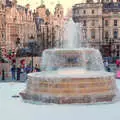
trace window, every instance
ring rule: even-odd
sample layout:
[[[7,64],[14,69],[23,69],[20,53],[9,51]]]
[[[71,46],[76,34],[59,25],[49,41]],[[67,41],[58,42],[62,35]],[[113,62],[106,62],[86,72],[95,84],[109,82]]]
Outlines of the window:
[[[95,26],[95,20],[92,20],[92,24],[90,25]]]
[[[83,14],[86,14],[86,10],[83,10]]]
[[[86,20],[83,21],[83,26],[86,26]]]
[[[109,36],[109,34],[107,30],[105,33],[105,39],[108,40]]]
[[[105,26],[108,26],[108,20],[105,20]]]
[[[114,20],[114,26],[117,26],[117,20]]]
[[[94,14],[94,10],[92,10],[92,14]]]
[[[117,55],[119,58],[119,51],[117,51]]]
[[[91,30],[91,39],[95,39],[95,30]]]
[[[118,31],[115,30],[113,33],[114,39],[117,39],[118,37]]]
[[[116,46],[119,51],[120,46],[118,45]]]

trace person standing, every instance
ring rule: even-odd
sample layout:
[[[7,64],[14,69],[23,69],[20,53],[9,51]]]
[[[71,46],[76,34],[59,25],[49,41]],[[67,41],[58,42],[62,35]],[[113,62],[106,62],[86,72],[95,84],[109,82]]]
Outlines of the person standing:
[[[17,79],[15,77],[16,68],[14,64],[11,69],[12,76],[12,80],[13,80]]]
[[[107,60],[103,62],[105,63],[104,64],[104,65],[106,69],[109,65]]]
[[[21,69],[19,65],[17,68],[17,80],[20,80],[20,77]]]

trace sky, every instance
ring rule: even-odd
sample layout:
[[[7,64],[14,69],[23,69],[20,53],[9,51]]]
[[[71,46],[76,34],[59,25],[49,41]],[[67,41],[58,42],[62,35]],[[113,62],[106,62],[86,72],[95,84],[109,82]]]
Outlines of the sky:
[[[52,13],[54,8],[57,3],[61,3],[63,5],[65,13],[67,12],[67,9],[72,7],[72,5],[76,4],[74,3],[79,3],[85,1],[83,0],[43,0],[45,5],[47,5],[45,6],[51,10]],[[24,5],[28,3],[30,4],[32,9],[34,9],[41,4],[41,0],[17,0],[18,2],[18,4]]]

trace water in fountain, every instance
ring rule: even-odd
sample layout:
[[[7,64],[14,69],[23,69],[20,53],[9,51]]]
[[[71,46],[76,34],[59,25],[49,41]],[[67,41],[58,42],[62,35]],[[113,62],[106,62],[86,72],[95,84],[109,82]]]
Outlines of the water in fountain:
[[[84,43],[83,45],[84,40],[82,36],[82,32],[78,33],[80,26],[76,25],[72,20],[69,20],[67,24],[65,26],[65,31],[64,35],[65,41],[62,49],[49,49],[44,51],[43,53],[41,67],[45,70],[39,73],[32,73],[28,75],[28,78],[27,87],[24,93],[21,94],[23,98],[29,100],[46,102],[51,103],[57,103],[61,104],[68,103],[93,103],[91,104],[98,102],[110,102],[114,101],[116,96],[118,95],[118,91],[115,83],[114,74],[106,72],[105,72],[102,60],[102,57],[99,51],[93,48],[86,48]]]
[[[83,25],[80,23],[74,23],[72,19],[73,18],[70,19],[65,23],[64,28],[64,34],[62,39],[63,41],[63,48],[69,48],[73,49],[74,48],[78,48],[88,46],[88,43],[86,39],[85,38],[85,31],[83,29]]]
[[[62,68],[68,68],[68,69],[77,67],[77,69],[93,71],[94,70],[104,71],[104,67],[101,54],[99,51],[92,48],[88,48],[89,45],[87,40],[85,38],[82,24],[77,23],[74,23],[72,19],[68,19],[70,20],[66,22],[64,26],[64,34],[62,40],[63,38],[63,48],[61,49],[55,49],[47,50],[43,53],[42,62],[41,66],[43,70],[48,70],[46,71],[52,70],[56,70]],[[57,54],[56,51],[60,51],[62,52],[62,56],[61,54]],[[64,57],[63,52],[67,52],[65,53],[69,54],[68,56],[65,55]],[[69,53],[69,51],[74,51],[74,55],[70,53],[70,54]],[[71,60],[76,62],[75,63],[71,62],[67,62]],[[92,54],[89,53],[89,50],[92,50]],[[69,64],[66,66],[64,65]]]

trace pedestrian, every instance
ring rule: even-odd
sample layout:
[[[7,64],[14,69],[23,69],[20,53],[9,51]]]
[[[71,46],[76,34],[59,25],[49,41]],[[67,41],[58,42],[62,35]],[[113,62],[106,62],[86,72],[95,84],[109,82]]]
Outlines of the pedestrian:
[[[32,67],[31,69],[30,65],[27,65],[25,69],[25,70],[27,74],[31,72],[32,72]]]
[[[110,72],[111,71],[109,65],[108,61],[106,61],[108,60],[104,61],[104,66],[106,70],[106,71]]]
[[[20,76],[21,70],[20,66],[17,66],[17,80],[20,80]]]
[[[11,69],[12,76],[12,80],[13,80],[17,79],[15,78],[16,66],[14,64]]]
[[[34,72],[37,72],[37,63],[34,68]]]
[[[105,68],[109,67],[107,66],[109,65],[107,60],[103,62],[105,63],[104,64]]]
[[[2,71],[2,80],[5,80],[5,72],[3,68]]]
[[[32,67],[31,69],[30,65],[27,65],[25,69],[24,70],[26,74],[26,81],[28,77],[27,74],[29,74],[31,71],[32,73]]]
[[[42,71],[40,69],[40,65],[38,63],[38,68],[37,66],[38,72]]]
[[[109,64],[107,67],[107,71],[110,72],[111,72],[111,70],[109,66]]]
[[[36,64],[34,70],[35,68],[35,72],[40,72],[40,66]]]

